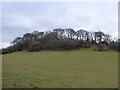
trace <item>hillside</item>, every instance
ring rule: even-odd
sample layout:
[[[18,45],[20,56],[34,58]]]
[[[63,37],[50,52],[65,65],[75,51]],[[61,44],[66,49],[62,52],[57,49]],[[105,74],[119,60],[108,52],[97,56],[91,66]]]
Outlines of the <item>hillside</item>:
[[[91,51],[88,49],[81,49],[81,50],[61,51],[50,51],[30,52],[24,52],[24,51],[7,54],[3,55],[3,88],[15,88],[13,87],[20,88],[45,88],[43,87],[50,88],[108,88],[106,87],[113,88],[117,88],[118,86],[118,56],[117,52],[110,51],[108,52],[97,52]]]

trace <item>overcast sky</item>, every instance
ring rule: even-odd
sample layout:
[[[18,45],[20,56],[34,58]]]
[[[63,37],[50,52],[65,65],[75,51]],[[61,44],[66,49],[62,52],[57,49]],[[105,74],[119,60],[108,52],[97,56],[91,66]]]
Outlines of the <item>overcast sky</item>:
[[[2,3],[2,43],[0,46],[0,48],[8,46],[12,40],[16,37],[21,36],[25,33],[35,31],[33,30],[43,31],[47,30],[51,30],[55,28],[72,28],[75,30],[84,29],[88,31],[96,31],[100,30],[106,33],[110,34],[114,37],[117,37],[118,35],[118,3],[116,2],[79,2],[75,3],[71,2],[72,3],[60,2],[33,2],[35,3],[31,2],[4,2],[6,3]]]

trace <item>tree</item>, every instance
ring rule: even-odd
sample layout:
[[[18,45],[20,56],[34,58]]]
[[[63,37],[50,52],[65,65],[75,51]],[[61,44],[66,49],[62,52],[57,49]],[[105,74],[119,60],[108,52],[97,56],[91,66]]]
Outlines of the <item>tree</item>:
[[[39,40],[40,39],[43,38],[44,32],[39,32],[38,35]]]
[[[68,37],[68,39],[73,39],[73,37],[75,34],[75,33],[74,29],[70,28],[66,28],[65,31]]]
[[[85,37],[86,35],[86,40],[89,41],[90,39],[90,33],[87,31],[86,30]]]
[[[47,41],[51,40],[55,40],[58,39],[58,36],[56,32],[52,32],[45,34],[43,38],[43,39]]]
[[[110,43],[111,39],[111,35],[107,34],[105,34],[104,37],[104,41],[108,43]]]
[[[27,33],[23,35],[23,40],[30,40],[34,39],[34,35],[31,33]]]
[[[44,34],[44,32],[34,31],[32,34],[35,40],[36,39],[37,40],[42,38]]]
[[[49,31],[45,32],[34,31],[31,33],[25,33],[22,37],[18,37],[14,39],[11,43],[12,43],[12,46],[8,47],[4,49],[2,49],[2,53],[4,54],[9,53],[16,51],[26,50],[27,51],[39,51],[44,49],[49,50],[47,49],[54,50],[67,50],[81,48],[90,48],[91,46],[95,46],[98,48],[95,50],[102,51],[107,50],[109,48],[113,50],[120,51],[120,39],[117,40],[119,41],[114,41],[112,40],[110,35],[100,31],[94,32],[89,32],[85,30],[81,29],[77,31],[73,31],[75,30],[71,28],[61,29],[63,28],[55,28],[57,29],[53,29],[53,31]]]
[[[101,43],[103,36],[104,36],[106,35],[102,32],[100,31],[96,31],[98,32],[95,32],[95,41],[99,43]]]
[[[42,43],[37,41],[33,41],[30,45],[28,49],[29,52],[38,51],[45,49],[44,48],[43,44]]]
[[[14,39],[11,43],[14,45],[18,44],[19,43],[23,43],[23,38],[22,37],[18,37]]]
[[[53,29],[54,33],[55,31],[59,39],[63,38],[64,31],[65,30],[61,28],[60,28]]]
[[[77,31],[77,34],[80,40],[84,40],[86,37],[86,33],[88,32],[82,29],[81,29]]]

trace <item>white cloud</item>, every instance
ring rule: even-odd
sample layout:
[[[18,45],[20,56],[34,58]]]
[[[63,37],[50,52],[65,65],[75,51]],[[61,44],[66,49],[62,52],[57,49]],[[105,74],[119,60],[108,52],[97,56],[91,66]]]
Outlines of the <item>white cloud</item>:
[[[0,48],[5,48],[11,45],[9,44],[11,43],[6,43],[0,42],[1,44],[0,43]]]

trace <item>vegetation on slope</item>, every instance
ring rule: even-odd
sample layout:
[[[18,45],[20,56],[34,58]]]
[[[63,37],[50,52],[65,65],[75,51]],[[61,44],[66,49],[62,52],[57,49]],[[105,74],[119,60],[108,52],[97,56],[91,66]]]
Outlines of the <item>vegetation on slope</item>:
[[[27,50],[26,51],[34,52],[32,51],[49,50],[68,50],[82,48],[90,48],[92,46],[97,46],[98,49],[95,50],[102,51],[109,49],[107,48],[120,51],[119,46],[120,48],[120,40],[116,41],[112,41],[111,38],[111,36],[100,31],[94,32],[89,32],[85,30],[81,30],[75,31],[73,29],[69,28],[64,29],[58,28],[57,29],[53,29],[53,31],[45,32],[41,32],[35,31],[31,33],[27,33],[22,36],[23,37],[18,37],[11,42],[12,44],[13,45],[7,48],[2,49],[2,54],[11,53],[11,52]]]

